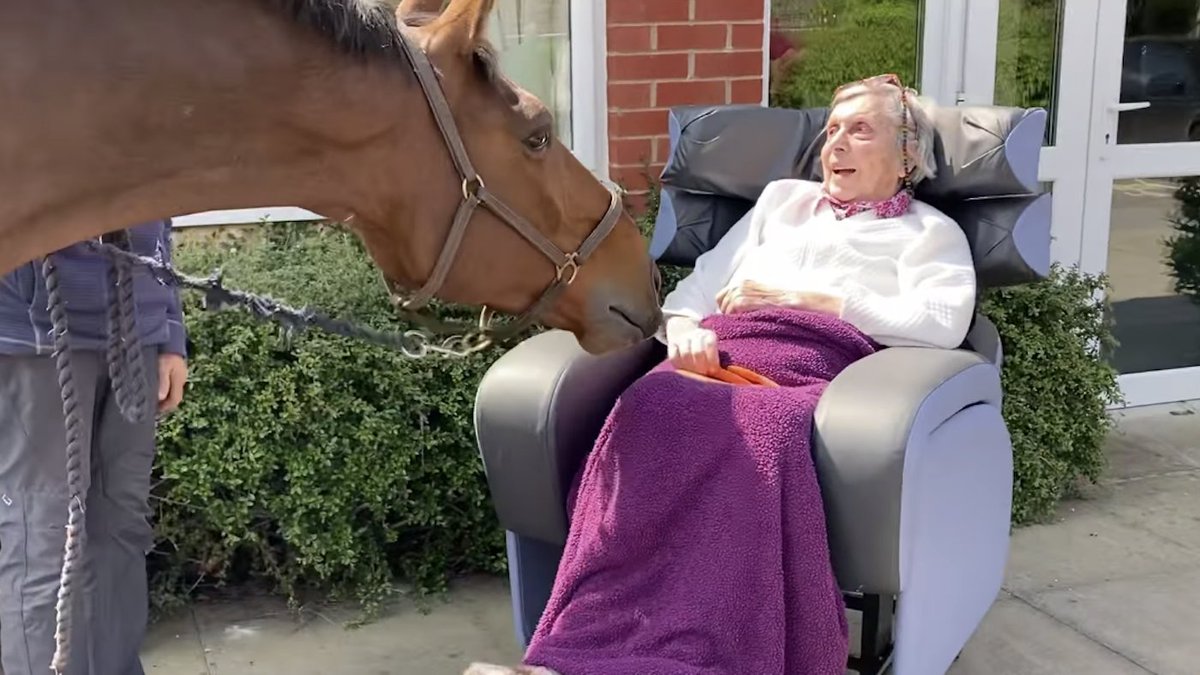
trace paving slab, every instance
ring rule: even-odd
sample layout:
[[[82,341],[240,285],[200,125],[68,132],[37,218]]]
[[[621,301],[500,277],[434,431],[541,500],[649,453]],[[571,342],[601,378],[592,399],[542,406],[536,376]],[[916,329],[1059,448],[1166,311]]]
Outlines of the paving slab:
[[[1111,485],[1112,496],[1103,507],[1118,520],[1190,549],[1194,559],[1200,561],[1200,471],[1157,477],[1130,480]]]
[[[151,627],[144,642],[142,652],[143,667],[148,675],[210,675],[204,652],[196,626],[192,611],[188,608],[177,612],[168,617],[159,620]]]
[[[1109,464],[1104,476],[1108,480],[1118,480],[1162,475],[1199,469],[1200,452],[1177,442],[1145,424],[1138,424],[1134,428],[1122,429],[1113,433],[1107,444],[1106,454]]]
[[[1096,675],[1147,675],[1148,671],[1109,649],[1089,639],[1020,600],[1011,598],[999,601],[985,618],[979,630],[968,643],[959,659],[949,670],[949,675],[1061,675],[1065,673]]]
[[[293,614],[280,599],[259,597],[194,604],[199,643],[204,645],[200,671],[165,665],[156,672],[185,675],[195,672],[210,675],[286,674],[291,675],[425,675],[456,675],[474,660],[516,664],[521,655],[512,632],[507,587],[503,580],[483,578],[461,582],[443,599],[430,600],[424,612],[416,603],[401,601],[387,608],[378,619],[359,628],[346,627],[358,614],[350,607],[307,607]],[[161,636],[144,651],[144,661],[148,664],[183,663],[186,656],[180,645],[163,644]],[[163,632],[162,626],[155,626],[155,633]]]
[[[1024,527],[1013,532],[1004,588],[1015,593],[1027,593],[1195,567],[1197,563],[1197,552],[1152,530],[1140,526],[1134,517],[1123,521],[1107,509],[1111,506],[1108,499],[1066,501],[1058,510],[1058,515],[1051,523]],[[1129,510],[1137,512],[1138,506],[1128,506]]]
[[[1194,675],[1200,671],[1200,648],[1197,644],[1196,626],[1200,625],[1200,609],[1196,589],[1200,587],[1200,569],[1186,573],[1175,573],[1105,582],[1037,594],[1029,598],[1030,603],[1088,637],[1158,675]],[[1078,670],[1073,665],[1069,672],[1087,672]]]

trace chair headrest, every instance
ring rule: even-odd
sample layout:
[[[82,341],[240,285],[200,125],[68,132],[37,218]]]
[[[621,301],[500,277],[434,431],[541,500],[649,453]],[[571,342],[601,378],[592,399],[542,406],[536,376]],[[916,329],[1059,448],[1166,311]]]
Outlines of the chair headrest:
[[[682,106],[669,110],[671,153],[661,176],[662,200],[651,249],[656,258],[666,263],[691,266],[699,255],[712,248],[736,221],[748,211],[769,182],[785,178],[822,179],[820,161],[828,110],[818,108],[797,110],[746,105]],[[1050,264],[1050,194],[1041,194],[1037,180],[1039,156],[1047,118],[1046,110],[993,106],[936,108],[930,111],[935,130],[936,176],[917,185],[916,197],[953,217],[968,236],[981,285],[991,287],[1024,283],[1046,277]]]

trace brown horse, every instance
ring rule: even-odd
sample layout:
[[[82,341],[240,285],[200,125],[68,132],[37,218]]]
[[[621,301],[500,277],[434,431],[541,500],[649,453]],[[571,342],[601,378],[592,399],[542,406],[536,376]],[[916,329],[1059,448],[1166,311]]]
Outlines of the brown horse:
[[[564,253],[576,251],[610,211],[610,193],[554,136],[552,118],[542,103],[499,73],[483,29],[495,0],[452,0],[442,13],[440,0],[404,0],[396,16],[381,0],[4,0],[0,5],[0,274],[70,244],[152,219],[209,210],[295,205],[350,224],[392,287],[414,290],[440,274],[435,268],[460,205],[477,184],[459,175],[400,37],[431,63],[469,159],[489,193],[508,205],[510,212]],[[539,317],[542,323],[574,332],[585,349],[596,353],[622,347],[651,335],[661,322],[652,263],[634,221],[622,211],[613,229],[579,268],[556,266],[547,252],[485,206],[475,211],[436,295],[444,300],[518,313],[534,306],[556,276],[574,281]],[[428,21],[409,21],[415,11],[431,11]]]

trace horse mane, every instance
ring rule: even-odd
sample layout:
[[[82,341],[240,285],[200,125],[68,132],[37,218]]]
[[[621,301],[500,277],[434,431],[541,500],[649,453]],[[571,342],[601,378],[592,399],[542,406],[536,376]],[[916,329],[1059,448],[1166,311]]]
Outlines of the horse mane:
[[[390,58],[408,64],[401,45],[402,38],[394,12],[387,0],[267,0],[269,4],[288,15],[299,24],[314,30],[328,39],[340,51],[354,57],[377,57]],[[496,85],[501,80],[498,53],[494,46],[487,40],[480,40],[474,51],[475,63],[487,81]],[[437,13],[415,13],[406,19],[408,26],[425,26],[437,18]]]
[[[392,8],[383,0],[266,0],[268,5],[287,15],[295,22],[317,32],[329,40],[340,51],[353,57],[378,57],[395,60],[407,64],[401,45],[402,38]]]

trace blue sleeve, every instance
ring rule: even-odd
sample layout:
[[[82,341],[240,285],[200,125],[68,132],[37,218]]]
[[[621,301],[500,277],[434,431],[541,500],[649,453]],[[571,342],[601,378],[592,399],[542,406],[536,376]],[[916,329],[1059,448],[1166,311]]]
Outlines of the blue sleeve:
[[[182,306],[179,289],[171,285],[168,289],[169,295],[167,314],[169,337],[168,342],[161,347],[161,353],[167,353],[176,354],[187,358],[187,334],[182,313]],[[164,222],[160,237],[160,250],[162,251],[163,261],[169,264],[173,262],[172,249],[172,221],[168,218]]]

